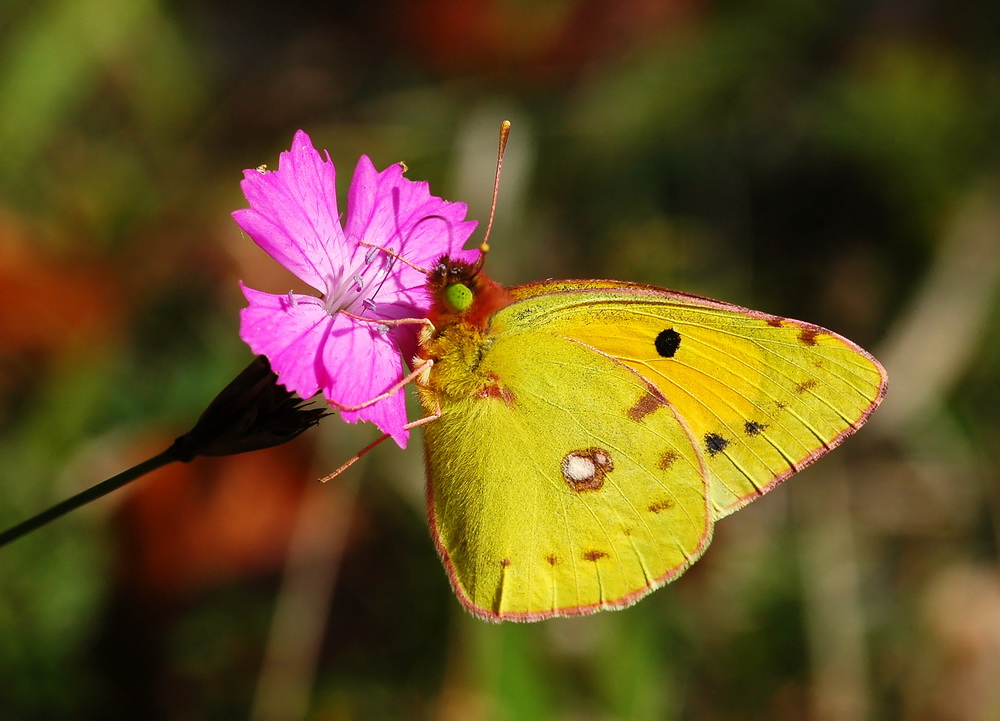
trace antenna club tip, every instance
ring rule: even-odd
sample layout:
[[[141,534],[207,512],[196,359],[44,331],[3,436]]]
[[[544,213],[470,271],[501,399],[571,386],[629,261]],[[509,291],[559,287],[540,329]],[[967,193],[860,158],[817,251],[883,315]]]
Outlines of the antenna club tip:
[[[497,198],[502,164],[511,124],[509,120],[504,120],[501,124],[498,149],[496,170],[494,180],[494,186],[489,218],[483,240],[479,247],[481,254],[476,266],[476,273],[481,266],[489,249],[488,241],[492,227],[495,215]]]
[[[501,159],[510,133],[511,123],[509,120],[503,120],[501,124],[499,136],[501,158],[498,159],[498,163]]]

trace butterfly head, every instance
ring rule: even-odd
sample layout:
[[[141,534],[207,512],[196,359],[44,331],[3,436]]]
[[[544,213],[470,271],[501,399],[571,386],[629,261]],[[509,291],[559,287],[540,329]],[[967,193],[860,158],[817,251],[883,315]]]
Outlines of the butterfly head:
[[[439,328],[452,322],[460,322],[478,327],[485,327],[488,318],[493,312],[513,302],[508,293],[497,283],[489,279],[482,271],[482,263],[471,264],[455,260],[443,255],[427,275],[427,287],[433,300],[429,315],[430,320]]]

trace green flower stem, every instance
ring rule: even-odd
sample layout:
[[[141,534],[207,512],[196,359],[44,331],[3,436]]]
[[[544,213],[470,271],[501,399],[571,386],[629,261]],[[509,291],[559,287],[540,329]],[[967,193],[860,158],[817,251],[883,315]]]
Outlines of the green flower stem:
[[[0,533],[0,547],[5,545],[37,529],[71,511],[103,496],[152,471],[177,460],[172,448],[157,455],[87,489]]]

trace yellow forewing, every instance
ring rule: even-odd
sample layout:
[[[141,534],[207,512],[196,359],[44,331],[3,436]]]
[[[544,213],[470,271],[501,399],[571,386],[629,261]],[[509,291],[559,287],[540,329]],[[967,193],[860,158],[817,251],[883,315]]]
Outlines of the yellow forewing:
[[[687,430],[666,404],[636,423],[626,412],[649,392],[644,381],[628,368],[573,341],[541,332],[502,332],[485,352],[477,372],[496,375],[508,393],[450,400],[441,405],[442,416],[425,427],[431,525],[457,594],[473,613],[494,620],[528,620],[626,605],[679,573],[701,554],[711,534],[702,461]],[[587,462],[597,458],[597,474],[587,479]]]
[[[762,313],[720,302],[646,286],[608,281],[564,281],[532,284],[510,290],[521,301],[496,314],[493,331],[502,335],[509,328],[537,328],[560,337],[571,338],[624,362],[656,386],[688,426],[705,458],[715,519],[726,515],[762,494],[839,443],[863,423],[885,395],[886,373],[877,361],[852,342],[818,326]],[[655,343],[659,335],[670,328],[680,341],[671,358],[661,356]]]

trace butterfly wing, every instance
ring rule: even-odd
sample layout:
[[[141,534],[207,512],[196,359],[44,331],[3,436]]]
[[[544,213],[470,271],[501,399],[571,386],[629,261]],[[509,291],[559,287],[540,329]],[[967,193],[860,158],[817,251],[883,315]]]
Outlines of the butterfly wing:
[[[442,416],[424,427],[428,474],[428,510],[431,529],[457,595],[470,612],[488,620],[535,620],[555,615],[571,615],[627,605],[681,573],[708,545],[712,526],[704,462],[691,433],[667,401],[636,418],[628,412],[656,392],[637,371],[574,340],[515,323],[507,324],[480,348],[473,363],[445,355],[433,367],[438,387],[463,388],[461,393],[421,393],[425,404],[438,403]],[[481,380],[480,390],[469,393],[468,374]]]
[[[660,393],[642,399],[627,411],[633,419],[643,418],[661,396],[674,409],[695,440],[705,464],[713,517],[719,519],[755,499],[834,447],[864,423],[884,397],[887,380],[885,370],[871,355],[850,341],[824,328],[700,297],[643,285],[608,281],[558,281],[529,284],[509,290],[517,302],[497,314],[495,328],[501,334],[506,327],[531,328],[577,342],[619,361],[646,379]]]

